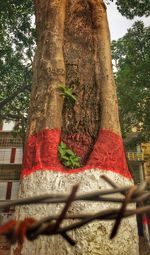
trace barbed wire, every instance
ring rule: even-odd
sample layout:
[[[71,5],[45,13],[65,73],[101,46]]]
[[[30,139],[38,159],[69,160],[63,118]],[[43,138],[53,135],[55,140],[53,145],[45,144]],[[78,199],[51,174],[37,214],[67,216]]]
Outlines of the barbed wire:
[[[145,216],[145,213],[150,212],[150,205],[143,205],[150,197],[150,193],[147,188],[147,183],[145,182],[138,186],[135,185],[131,186],[118,187],[115,183],[106,176],[102,175],[101,177],[113,188],[100,191],[93,192],[76,195],[80,185],[73,186],[72,190],[69,195],[67,194],[52,194],[14,200],[12,201],[6,201],[0,202],[0,209],[4,209],[9,208],[12,206],[18,206],[34,204],[52,204],[63,203],[64,207],[59,215],[52,215],[43,218],[39,220],[32,218],[25,218],[23,221],[11,220],[4,224],[0,226],[0,235],[4,235],[8,239],[11,244],[17,243],[22,244],[25,238],[31,241],[36,239],[40,235],[61,235],[70,245],[74,245],[77,243],[68,235],[68,231],[76,229],[81,227],[91,222],[98,220],[114,220],[115,222],[110,235],[111,239],[115,237],[119,229],[122,219],[134,215],[141,215]],[[89,201],[93,203],[104,202],[118,203],[120,206],[120,208],[113,208],[102,210],[92,214],[91,213],[67,214],[68,210],[74,201]],[[132,209],[128,209],[128,204],[132,204],[135,203],[139,206]],[[75,220],[69,222],[69,224],[61,226],[66,220]],[[116,194],[120,194],[120,197],[112,197]]]

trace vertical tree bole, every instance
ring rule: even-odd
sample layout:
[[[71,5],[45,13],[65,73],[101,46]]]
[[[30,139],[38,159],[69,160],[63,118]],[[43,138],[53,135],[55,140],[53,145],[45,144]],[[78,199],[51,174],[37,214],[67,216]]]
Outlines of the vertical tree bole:
[[[34,60],[33,71],[33,83],[28,123],[28,139],[24,156],[24,163],[19,194],[21,198],[40,194],[69,192],[74,184],[80,183],[79,192],[84,193],[111,187],[100,178],[103,173],[119,185],[128,185],[133,183],[126,163],[121,135],[118,113],[118,107],[116,91],[111,61],[110,38],[105,5],[102,0],[34,0],[37,32],[37,48]],[[132,217],[123,221],[116,239],[109,240],[110,232],[113,226],[113,221],[97,221],[69,233],[71,237],[77,241],[77,245],[72,248],[61,236],[45,237],[40,237],[33,242],[25,241],[20,248],[20,254],[25,255],[76,255],[124,255],[129,254],[138,255],[138,243],[136,223],[136,218]],[[82,162],[87,164],[83,167],[73,170],[65,169],[59,162],[57,152],[59,143],[62,138],[72,149],[82,149]],[[45,205],[19,207],[16,211],[17,218],[33,217],[39,219],[50,214],[55,214],[60,212],[62,205]],[[92,213],[112,206],[111,203],[105,204],[99,204],[80,202],[72,205],[67,214]],[[61,84],[72,88],[77,100],[73,103],[63,98],[58,88]],[[12,255],[16,254],[18,247],[12,247]]]
[[[53,0],[49,1],[45,0],[41,1],[39,0],[35,0],[35,9],[37,37],[37,47],[34,59],[33,68],[33,81],[29,115],[28,124],[28,136],[29,136],[45,128],[61,128],[62,116],[63,98],[59,92],[59,87],[61,84],[65,84],[65,75],[66,77],[64,58],[63,50],[64,42],[64,26],[65,14],[66,0],[58,1]]]

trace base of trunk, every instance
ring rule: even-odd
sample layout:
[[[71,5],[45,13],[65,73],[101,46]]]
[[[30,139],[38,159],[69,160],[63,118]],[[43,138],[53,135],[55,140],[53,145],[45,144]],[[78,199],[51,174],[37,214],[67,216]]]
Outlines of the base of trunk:
[[[110,221],[95,221],[79,229],[69,232],[69,234],[77,242],[76,246],[72,247],[60,236],[41,237],[32,242],[26,241],[24,243],[20,254],[25,255],[67,255],[129,255],[138,255],[139,253],[136,217],[135,216],[123,220],[119,229],[117,236],[111,241],[109,238],[114,222]],[[42,194],[53,193],[69,193],[73,185],[79,183],[79,193],[82,193],[111,188],[101,177],[103,173],[118,185],[128,185],[132,184],[132,180],[112,171],[107,171],[96,168],[76,173],[67,174],[62,172],[52,171],[48,170],[36,171],[25,177],[22,181],[20,189],[20,197],[28,197]],[[64,205],[59,205],[48,205],[24,206],[17,209],[17,218],[22,219],[26,217],[34,217],[36,220],[46,216],[59,213]],[[93,213],[108,208],[113,208],[119,206],[109,203],[74,202],[68,213],[72,214],[83,213]],[[11,254],[16,254],[17,248],[13,246]]]

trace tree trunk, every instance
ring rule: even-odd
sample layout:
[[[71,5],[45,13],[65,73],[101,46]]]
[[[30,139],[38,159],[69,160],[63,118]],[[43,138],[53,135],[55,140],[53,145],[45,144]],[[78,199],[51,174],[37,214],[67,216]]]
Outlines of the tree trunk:
[[[66,68],[66,86],[71,87],[77,100],[74,105],[70,104],[69,100],[65,100],[64,104],[63,113],[63,119],[62,138],[65,143],[80,156],[85,163],[96,139],[100,126],[100,112],[101,107],[100,100],[100,84],[96,82],[95,71],[95,52],[93,36],[93,28],[92,23],[91,10],[87,1],[82,1],[68,1],[66,13],[64,40],[64,53]],[[78,150],[79,147],[85,150]]]
[[[110,38],[107,19],[105,9],[105,5],[99,1],[82,1],[68,1],[67,9],[66,13],[64,51],[66,70],[66,85],[72,88],[77,99],[74,107],[67,101],[65,101],[63,112],[63,123],[62,138],[66,144],[82,158],[82,162],[85,163],[90,153],[95,142],[100,128],[108,129],[113,131],[118,134],[120,134],[120,127],[118,113],[118,106],[114,79],[112,69],[110,43]],[[99,15],[102,14],[103,18]]]
[[[35,0],[37,33],[38,37],[33,69],[33,84],[28,125],[28,139],[24,156],[24,165],[19,197],[25,197],[47,193],[69,192],[74,184],[80,183],[79,192],[88,192],[110,187],[101,178],[101,174],[105,174],[119,185],[132,184],[132,180],[126,163],[120,129],[116,91],[112,70],[109,32],[106,13],[106,8],[102,0],[48,0]],[[117,236],[112,242],[109,237],[113,222],[94,222],[82,228],[69,232],[70,236],[77,241],[77,245],[72,247],[59,236],[49,237],[40,237],[33,242],[26,241],[20,249],[22,255],[31,254],[43,255],[49,254],[54,255],[77,255],[124,255],[129,254],[138,255],[138,242],[135,216],[123,221]],[[59,143],[62,138],[82,159],[84,166],[77,169],[66,169],[59,161],[57,153]],[[19,207],[16,212],[18,218],[31,217],[39,218],[60,212],[62,205],[38,205]],[[82,202],[73,204],[68,214],[94,212],[113,206],[109,203],[96,204]],[[63,100],[58,87],[63,84],[72,88],[77,99],[73,104],[65,98],[64,107]],[[12,248],[12,254],[16,254],[17,248]]]
[[[59,92],[59,87],[61,84],[65,84],[65,67],[63,51],[64,31],[65,10],[66,4],[66,0],[58,1],[60,0],[53,0],[49,1],[45,0],[35,0],[35,13],[36,17],[37,39],[37,48],[36,53],[34,58],[33,71],[33,80],[31,100],[30,106],[28,126],[28,137],[42,130],[47,128],[52,129],[56,128],[60,129],[61,127],[63,99]]]

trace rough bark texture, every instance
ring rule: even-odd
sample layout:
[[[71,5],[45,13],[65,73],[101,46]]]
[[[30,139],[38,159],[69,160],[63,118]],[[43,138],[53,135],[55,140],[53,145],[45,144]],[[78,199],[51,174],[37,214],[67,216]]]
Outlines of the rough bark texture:
[[[65,143],[78,154],[76,149],[79,143],[81,147],[85,146],[85,154],[81,161],[85,163],[92,150],[93,145],[97,137],[98,130],[101,128],[109,129],[119,134],[120,134],[120,127],[118,113],[118,107],[115,84],[112,69],[110,43],[110,38],[106,12],[106,8],[103,1],[93,1],[68,0],[65,24],[65,32],[64,51],[66,70],[66,85],[72,88],[77,99],[74,106],[66,99],[63,110],[63,132],[62,137]],[[78,136],[73,135],[78,133]]]
[[[85,158],[91,150],[90,145],[95,142],[98,132],[101,128],[112,131],[120,135],[120,128],[118,114],[117,100],[113,75],[112,72],[109,33],[105,6],[101,0],[35,0],[36,18],[37,32],[38,36],[37,43],[37,49],[34,61],[33,72],[33,85],[28,125],[28,136],[41,130],[52,129],[57,129],[60,133],[61,125],[61,116],[63,108],[63,139],[70,140],[73,146],[76,147],[76,143],[80,142],[80,146],[86,145]],[[73,231],[71,235],[78,241],[78,245],[72,248],[60,238],[41,238],[32,243],[26,242],[20,250],[22,255],[34,254],[39,255],[82,255],[129,255],[138,255],[138,243],[136,225],[136,219],[133,217],[124,221],[120,230],[120,233],[115,240],[110,241],[109,236],[112,223],[96,222],[89,225],[82,229]],[[107,168],[93,167],[89,168],[83,172],[80,168],[77,173],[59,173],[57,168],[52,170],[45,167],[41,168],[41,161],[39,161],[39,168],[34,172],[29,171],[29,175],[23,178],[19,196],[23,197],[52,192],[68,192],[73,185],[79,183],[82,192],[95,190],[99,190],[107,186],[100,178],[100,175],[105,173],[118,184],[122,185],[131,183],[130,178],[126,179],[120,171],[118,174]],[[18,209],[17,215],[20,219],[30,215],[39,218],[45,215],[58,211],[61,207],[58,205],[54,206],[41,205],[37,206],[25,206]],[[59,85],[67,83],[67,86],[72,87],[77,100],[74,105],[65,100],[64,109],[63,106],[63,99],[58,90]],[[98,205],[92,204],[79,203],[79,205],[74,205],[69,213],[74,213],[86,211],[90,211],[94,212],[103,208],[108,208],[105,204]],[[99,156],[99,150],[101,150],[102,160],[106,166],[112,154],[105,151],[107,141],[111,142],[109,136],[108,139],[102,139],[102,144],[94,156],[96,160]],[[41,152],[34,140],[30,145],[31,150],[35,157],[35,167],[38,165],[36,160]],[[53,152],[45,147],[45,155]],[[16,254],[18,248],[13,248],[12,255]],[[39,148],[43,147],[44,139],[41,141]],[[117,149],[114,153],[116,157],[119,148],[117,143]],[[37,143],[41,140],[36,135]],[[58,144],[52,144],[52,146],[57,148]],[[33,165],[31,159],[31,170]],[[57,157],[56,152],[53,156]],[[26,155],[30,157],[29,152]]]
[[[34,60],[33,71],[33,83],[31,101],[28,125],[28,136],[44,128],[61,128],[61,115],[63,107],[63,115],[62,138],[69,145],[72,143],[72,149],[74,149],[79,141],[82,147],[86,143],[85,156],[84,154],[85,162],[90,153],[100,128],[104,128],[112,130],[117,133],[120,133],[120,128],[118,114],[117,100],[113,75],[112,70],[109,32],[106,13],[106,8],[102,1],[96,0],[83,1],[77,0],[59,1],[35,1],[37,34],[37,48]],[[60,94],[58,87],[62,84],[73,89],[74,94],[78,100],[73,104],[66,98],[63,106],[63,98]],[[70,144],[68,140],[68,134],[72,135]],[[78,133],[78,139],[74,135]],[[83,142],[83,135],[85,138]]]
[[[106,9],[105,5],[104,5],[103,1],[95,0],[88,0],[89,3],[91,7],[92,13],[92,20],[93,24],[94,34],[95,49],[97,50],[95,58],[96,60],[99,64],[100,69],[98,70],[98,66],[96,63],[96,73],[97,81],[100,85],[101,95],[101,101],[102,111],[100,128],[109,129],[113,131],[118,134],[120,134],[120,128],[118,112],[118,105],[115,84],[112,68],[111,54],[110,43],[110,37],[107,18]]]
[[[100,86],[96,83],[95,74],[94,47],[93,34],[93,30],[91,16],[91,10],[89,5],[87,1],[73,0],[69,0],[67,7],[65,25],[65,33],[64,52],[66,68],[66,85],[72,88],[77,99],[74,105],[69,102],[65,101],[63,112],[63,130],[64,134],[69,133],[78,133],[83,134],[89,137],[93,140],[96,136],[98,132],[99,128],[100,118]]]
[[[95,140],[99,128],[108,128],[120,134],[120,129],[118,113],[117,99],[111,61],[110,38],[106,13],[106,8],[102,1],[90,1],[71,0],[73,1],[68,1],[65,24],[65,40],[64,47],[66,70],[66,85],[72,87],[76,97],[78,98],[73,108],[69,103],[65,102],[63,114],[63,131],[70,133],[70,131],[76,133],[80,132],[86,134]]]
[[[29,116],[28,125],[28,136],[45,128],[61,128],[62,109],[63,103],[63,98],[64,97],[60,96],[59,87],[61,84],[65,84],[65,68],[63,50],[64,21],[65,17],[65,12],[66,0],[53,0],[49,1],[45,0],[35,0],[36,27],[37,29],[37,48],[34,60],[33,69],[33,82]]]

